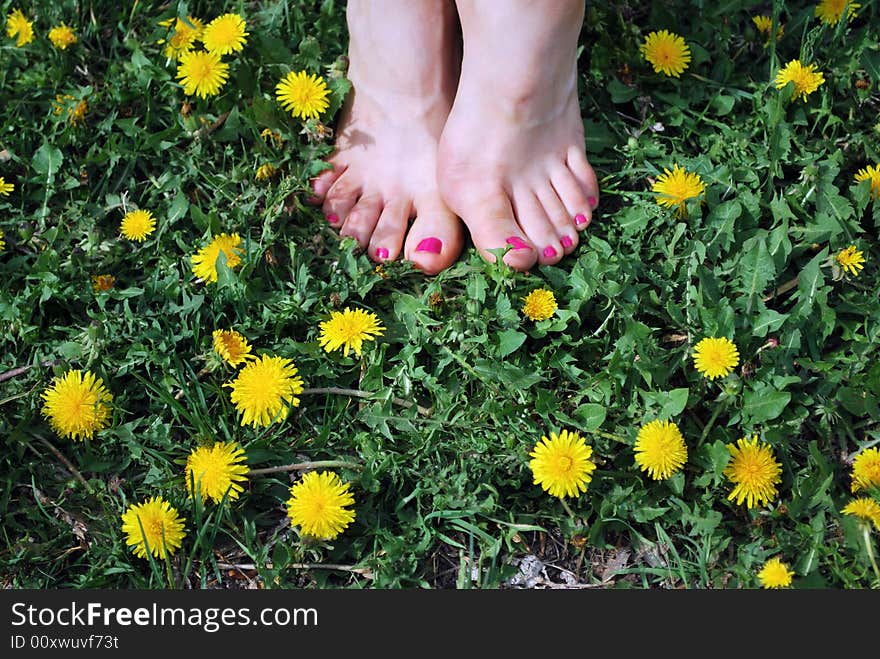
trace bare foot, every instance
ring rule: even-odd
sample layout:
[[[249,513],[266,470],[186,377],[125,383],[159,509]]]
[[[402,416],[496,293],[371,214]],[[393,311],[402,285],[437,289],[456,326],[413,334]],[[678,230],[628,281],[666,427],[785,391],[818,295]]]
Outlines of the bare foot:
[[[445,202],[466,222],[474,243],[487,260],[495,261],[487,249],[512,247],[503,260],[520,271],[537,264],[554,264],[577,247],[579,231],[589,226],[599,195],[596,177],[586,158],[584,136],[577,95],[576,47],[584,12],[583,0],[506,0],[502,2],[459,0],[457,4],[464,38],[464,54],[458,91],[440,141],[438,179]]]
[[[336,150],[329,160],[334,167],[315,178],[313,189],[328,221],[344,236],[353,236],[375,261],[395,260],[403,250],[404,256],[429,275],[448,267],[461,253],[464,232],[460,221],[445,204],[438,190],[436,170],[438,140],[449,112],[456,87],[460,59],[455,12],[451,2],[396,0],[350,0],[347,9],[350,39],[348,76],[354,89],[342,111],[337,131]]]

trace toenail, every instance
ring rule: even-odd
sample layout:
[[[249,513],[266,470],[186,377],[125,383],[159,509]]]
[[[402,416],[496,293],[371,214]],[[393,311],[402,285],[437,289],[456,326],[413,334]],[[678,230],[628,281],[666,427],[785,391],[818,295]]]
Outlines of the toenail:
[[[576,225],[580,227],[584,226],[586,225],[588,221],[584,214],[577,214],[574,219]]]
[[[419,242],[415,251],[419,252],[420,251],[440,254],[442,250],[442,241],[435,237],[428,237]]]
[[[376,255],[378,259],[380,259],[384,260],[388,258],[389,254],[389,250],[383,247],[379,247],[376,251]]]
[[[587,198],[588,202],[591,207],[591,208],[595,209],[597,205],[598,202],[596,197],[591,196]]]
[[[556,256],[557,255],[557,251],[554,247],[550,246],[547,246],[543,251],[543,255],[547,258],[552,258]]]
[[[506,243],[511,245],[515,249],[530,249],[529,245],[523,240],[519,237],[513,236],[506,239]]]
[[[338,223],[339,219],[338,215],[332,213],[327,215],[326,214],[326,219],[329,223],[333,224]]]
[[[572,238],[566,235],[561,237],[560,241],[562,245],[564,248],[568,248],[572,246],[573,242]]]

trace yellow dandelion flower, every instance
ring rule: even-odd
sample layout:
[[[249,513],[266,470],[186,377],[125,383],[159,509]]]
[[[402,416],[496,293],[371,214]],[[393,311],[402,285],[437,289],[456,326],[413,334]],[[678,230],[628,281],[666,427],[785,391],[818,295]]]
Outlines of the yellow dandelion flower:
[[[196,95],[202,98],[218,95],[228,79],[228,73],[229,65],[221,61],[219,54],[210,52],[192,50],[180,54],[178,67],[176,76],[187,95]]]
[[[109,404],[112,400],[112,396],[104,386],[102,379],[88,371],[70,370],[62,376],[54,378],[52,385],[40,394],[43,401],[42,413],[48,420],[53,429],[60,435],[74,440],[93,437],[95,432],[99,431],[108,425],[111,412]]]
[[[276,421],[283,421],[292,407],[296,407],[301,403],[297,395],[303,392],[303,381],[297,375],[297,369],[292,360],[264,354],[260,357],[248,362],[238,374],[235,380],[222,386],[231,388],[231,399],[242,416],[241,425],[267,426]]]
[[[240,15],[233,13],[227,13],[212,20],[204,29],[201,40],[207,51],[221,55],[242,51],[246,42],[245,38],[250,34],[245,31],[246,22]]]
[[[198,18],[188,15],[186,21],[179,17],[171,18],[159,22],[159,26],[168,27],[174,25],[172,34],[167,41],[163,39],[159,43],[166,43],[163,53],[170,60],[179,60],[183,54],[194,49],[196,42],[201,38],[205,23]]]
[[[277,148],[281,148],[285,142],[285,138],[279,133],[272,130],[268,128],[266,128],[261,131],[260,136],[268,143],[272,143]]]
[[[855,176],[855,182],[858,183],[865,181],[870,181],[870,192],[872,199],[880,200],[880,164],[873,166],[868,166],[865,168],[859,170]]]
[[[191,452],[187,459],[185,470],[186,488],[192,498],[192,486],[195,486],[203,502],[208,498],[219,504],[225,495],[230,500],[236,500],[244,489],[240,483],[247,480],[247,468],[245,452],[234,442],[215,442],[212,447],[204,446],[198,447]]]
[[[636,462],[642,471],[647,471],[650,477],[655,480],[665,480],[681,469],[687,459],[687,448],[682,435],[677,425],[673,422],[662,420],[654,420],[641,427],[638,433],[634,449]]]
[[[876,529],[880,530],[880,503],[871,498],[865,497],[859,497],[849,502],[841,511],[843,514],[855,516],[867,522],[873,523]]]
[[[835,259],[842,269],[854,276],[858,275],[859,271],[863,269],[865,261],[863,252],[857,250],[855,245],[850,245],[838,253],[835,257]]]
[[[0,229],[0,251],[3,251],[5,248],[6,243],[5,245],[4,235],[2,229]]]
[[[283,108],[291,113],[293,117],[299,117],[303,119],[317,119],[329,106],[328,96],[329,92],[323,79],[313,74],[309,75],[304,71],[290,72],[276,85],[276,98]]]
[[[184,524],[185,519],[179,517],[177,510],[159,496],[155,496],[142,503],[131,504],[122,517],[122,532],[127,536],[126,544],[132,547],[135,555],[141,558],[147,558],[148,552],[162,561],[167,555],[171,555],[180,547],[185,536]]]
[[[16,9],[7,15],[6,28],[6,33],[9,38],[17,38],[16,46],[21,47],[33,41],[34,36],[33,23],[26,18],[20,9]]]
[[[751,18],[758,32],[765,35],[766,39],[765,44],[769,44],[771,40],[772,21],[772,17],[764,15],[758,15]],[[784,36],[784,27],[781,23],[777,25],[776,40],[778,41]]]
[[[263,181],[268,180],[272,178],[278,173],[278,169],[270,163],[265,163],[257,168],[255,178],[258,181]]]
[[[789,82],[793,83],[794,88],[791,99],[793,100],[800,96],[805,103],[807,96],[817,90],[819,86],[825,82],[824,76],[822,72],[813,70],[816,65],[812,64],[805,66],[798,60],[792,60],[785,65],[785,67],[778,72],[775,79],[775,85],[777,89],[784,89]]]
[[[115,284],[115,277],[110,274],[102,274],[100,275],[94,275],[91,277],[92,283],[93,292],[103,292],[111,290]]]
[[[56,95],[56,96],[54,104],[54,114],[57,116],[66,112],[66,116],[69,123],[74,126],[83,121],[87,110],[87,104],[85,100],[78,101],[71,94]]]
[[[840,21],[847,6],[848,6],[847,19],[850,20],[854,17],[857,9],[861,7],[861,4],[850,2],[847,0],[821,0],[814,10],[814,16],[819,17],[821,21],[829,25],[835,25]]]
[[[840,511],[844,514],[858,517],[862,520],[872,523],[880,531],[880,503],[869,497],[860,497],[852,500]]]
[[[198,278],[206,282],[217,282],[218,278],[216,263],[221,252],[225,255],[228,268],[235,268],[240,264],[243,252],[239,247],[242,241],[238,233],[228,234],[223,233],[217,236],[206,246],[202,248],[199,252],[191,257],[192,271]]]
[[[656,200],[657,204],[671,208],[676,208],[676,216],[683,217],[686,213],[686,202],[690,199],[699,197],[705,190],[705,185],[699,174],[686,172],[683,168],[676,164],[671,171],[665,167],[663,172],[652,186],[652,191],[658,193]]]
[[[564,429],[558,434],[551,432],[549,439],[544,435],[530,454],[531,458],[529,465],[533,473],[533,484],[539,485],[552,496],[561,498],[578,496],[587,489],[587,485],[592,479],[592,473],[597,466],[591,459],[592,449],[578,433]]]
[[[739,363],[739,354],[736,345],[725,337],[703,339],[695,345],[693,354],[694,366],[701,375],[713,380],[718,377],[727,377]]]
[[[303,534],[314,538],[333,540],[355,519],[355,512],[347,507],[354,505],[354,498],[350,491],[348,483],[343,483],[336,473],[326,472],[309,472],[303,475],[302,479],[290,488],[290,498],[287,502],[288,515],[292,524],[300,527]]]
[[[771,589],[789,587],[792,582],[792,578],[795,573],[789,570],[787,564],[782,562],[778,557],[773,557],[767,561],[757,575],[762,587],[766,589]]]
[[[14,184],[10,182],[8,183],[6,182],[4,177],[0,175],[0,196],[8,196],[14,189]]]
[[[662,72],[668,76],[678,77],[687,68],[691,58],[691,53],[683,38],[666,30],[650,32],[640,47],[640,51],[648,62],[653,65],[655,72]]]
[[[139,242],[143,242],[147,237],[154,232],[156,223],[150,210],[134,210],[126,213],[121,222],[120,227],[120,234],[127,239]]]
[[[60,50],[64,50],[71,45],[77,42],[77,37],[73,29],[63,22],[59,25],[54,27],[49,31],[48,36],[53,45]]]
[[[320,331],[319,342],[326,352],[342,348],[346,357],[352,349],[357,356],[361,357],[363,341],[375,340],[375,336],[380,336],[385,329],[381,324],[379,319],[374,313],[356,309],[346,308],[343,312],[333,311],[329,320],[320,323]]]
[[[771,502],[777,495],[776,483],[781,482],[781,465],[774,458],[771,447],[767,444],[758,442],[758,436],[754,435],[751,440],[744,438],[739,439],[736,444],[726,444],[732,458],[723,472],[735,486],[727,498],[739,505],[745,501],[749,509]]]
[[[522,298],[524,303],[522,311],[531,321],[539,321],[547,319],[554,315],[558,307],[553,291],[541,288],[532,291],[526,296]]]
[[[246,338],[238,332],[234,330],[222,330],[218,329],[212,333],[214,351],[218,354],[228,363],[233,366],[243,363],[254,357],[251,352],[251,347],[248,343]]]
[[[873,487],[880,487],[880,448],[872,447],[863,451],[857,456],[853,462],[851,474],[851,491],[855,492],[861,489],[869,489]]]

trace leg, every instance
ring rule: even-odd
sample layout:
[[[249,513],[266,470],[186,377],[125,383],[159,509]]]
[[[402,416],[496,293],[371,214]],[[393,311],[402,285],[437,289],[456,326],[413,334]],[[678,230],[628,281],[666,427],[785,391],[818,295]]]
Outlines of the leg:
[[[515,269],[526,270],[536,263],[553,264],[577,246],[578,232],[588,226],[599,197],[595,173],[587,162],[577,91],[576,49],[584,12],[584,0],[456,0],[465,44],[460,80],[452,110],[441,137],[438,167],[439,185],[446,203],[466,222],[474,243],[487,260],[495,258],[485,250],[512,245],[504,260]]]
[[[436,157],[438,140],[452,104],[460,63],[455,8],[450,0],[348,0],[347,12],[350,40],[348,74],[354,89],[342,111],[337,132],[336,150],[330,159],[333,169],[321,174],[313,183],[316,200],[321,204],[327,220],[344,235],[354,237],[375,261],[394,260],[401,252],[426,273],[435,274],[452,263],[460,254],[463,242],[463,226],[441,199],[436,180]]]

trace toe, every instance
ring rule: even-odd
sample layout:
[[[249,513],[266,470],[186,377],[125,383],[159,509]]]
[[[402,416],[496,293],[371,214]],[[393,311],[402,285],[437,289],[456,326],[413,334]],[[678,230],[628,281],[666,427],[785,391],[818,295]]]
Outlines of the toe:
[[[571,253],[578,243],[578,235],[573,222],[573,217],[560,199],[555,190],[549,182],[536,188],[535,193],[556,233],[565,255]]]
[[[465,206],[457,209],[467,226],[474,244],[484,258],[491,262],[495,262],[495,256],[487,250],[512,247],[503,257],[504,262],[516,270],[525,271],[534,265],[538,257],[535,247],[515,220],[515,214],[508,197],[500,186],[490,186],[496,190]]]
[[[327,193],[322,208],[326,219],[333,227],[340,227],[344,223],[350,212],[355,205],[361,193],[361,186],[355,178],[349,174],[343,174],[336,181]]]
[[[397,258],[401,250],[409,223],[412,206],[409,200],[393,199],[385,204],[369,242],[368,253],[372,259],[379,262],[393,260]]]
[[[439,198],[435,199],[421,200],[416,205],[416,217],[409,229],[404,250],[405,257],[426,274],[433,275],[450,266],[461,255],[464,239],[464,232],[462,223]]]
[[[317,204],[323,203],[329,191],[333,185],[345,171],[346,167],[338,164],[322,172],[311,181],[312,194],[307,199],[308,203]]]
[[[559,238],[544,209],[534,192],[529,188],[522,188],[514,191],[513,199],[516,216],[519,225],[525,233],[531,243],[535,246],[537,253],[537,261],[541,264],[551,264],[556,263],[563,257],[563,248]]]
[[[566,163],[568,168],[571,172],[581,187],[588,200],[591,210],[595,209],[599,201],[599,185],[594,171],[588,162],[583,148],[571,147],[568,152]]]
[[[575,229],[579,231],[587,228],[592,220],[592,212],[593,206],[590,202],[589,196],[583,187],[568,167],[561,163],[551,171],[551,184],[558,198],[568,212],[569,222]]]
[[[362,195],[356,204],[347,215],[339,235],[352,237],[357,241],[361,248],[366,248],[379,219],[383,206],[382,195],[371,193]]]

